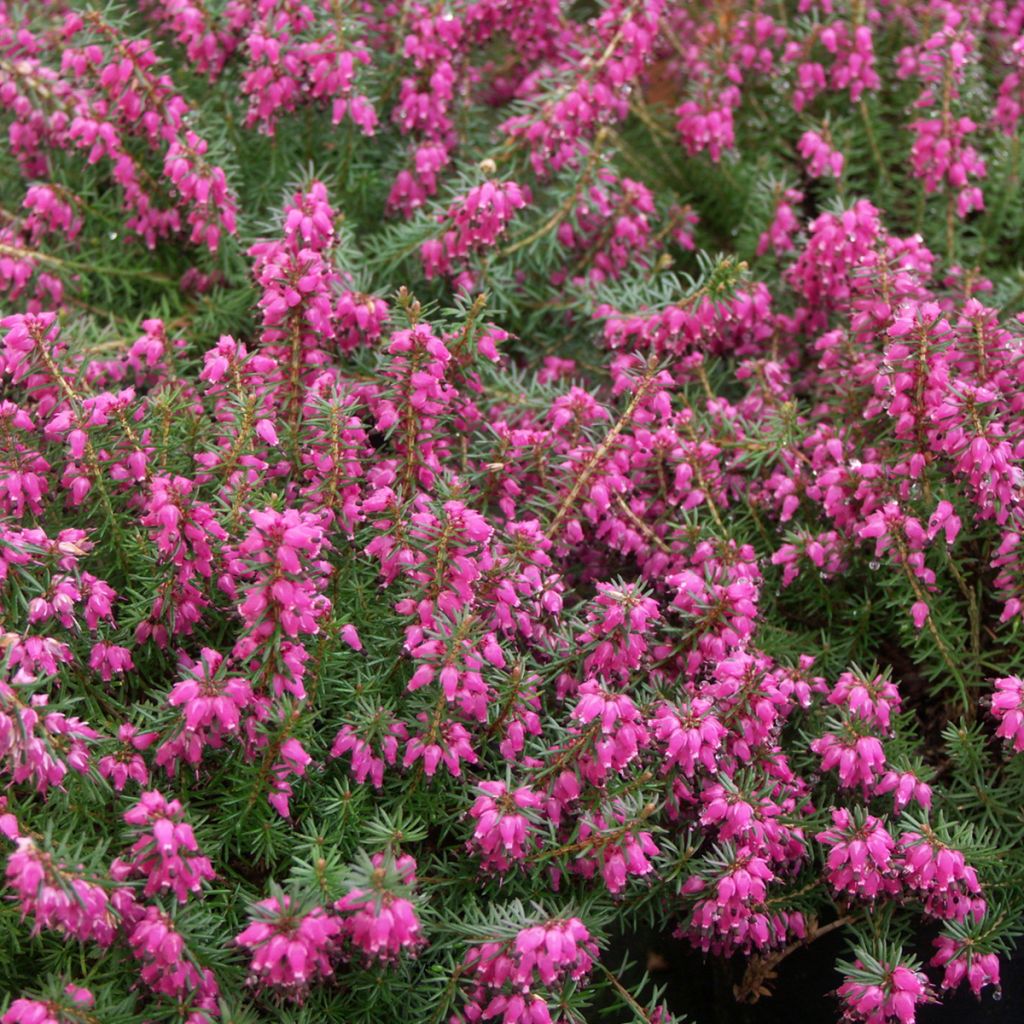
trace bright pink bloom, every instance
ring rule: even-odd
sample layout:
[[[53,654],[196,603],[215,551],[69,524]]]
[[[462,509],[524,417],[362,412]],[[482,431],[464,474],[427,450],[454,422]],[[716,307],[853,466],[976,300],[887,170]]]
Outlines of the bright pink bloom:
[[[407,897],[415,883],[416,861],[409,855],[398,856],[375,854],[372,860],[372,870],[367,887],[356,887],[334,904],[334,909],[341,917],[341,934],[360,958],[372,962],[384,962],[396,960],[402,952],[413,955],[425,944],[418,916],[412,903]]]
[[[64,997],[59,1001],[46,1001],[23,998],[15,999],[0,1020],[3,1024],[79,1024],[83,1017],[94,1006],[95,998],[89,989],[69,983],[65,986]]]
[[[869,815],[860,820],[844,808],[832,811],[833,828],[820,833],[816,837],[819,842],[829,848],[826,863],[830,885],[837,891],[872,900],[879,896],[897,894],[899,888],[893,856],[895,842],[881,821]]]
[[[144,894],[149,897],[165,890],[172,892],[181,904],[186,902],[190,894],[199,893],[203,883],[216,877],[209,859],[201,854],[191,826],[185,822],[182,805],[176,800],[167,801],[159,791],[143,792],[139,802],[123,814],[125,821],[138,829],[141,833],[131,849],[131,860],[116,861],[112,872],[123,878],[133,874],[145,877]]]
[[[23,917],[31,915],[34,920],[33,931],[37,933],[45,927],[82,941],[93,941],[102,946],[109,946],[116,936],[117,920],[105,888],[96,882],[88,880],[79,872],[59,863],[48,853],[39,848],[32,838],[23,837],[16,840],[17,848],[8,858],[5,876],[19,903]]]
[[[470,851],[481,856],[483,867],[488,870],[505,871],[515,862],[524,860],[537,841],[528,812],[535,811],[543,805],[543,798],[525,786],[509,791],[504,783],[492,781],[477,784],[482,793],[470,807],[469,816],[476,821],[473,837],[467,845]]]
[[[969,940],[956,939],[948,935],[941,935],[933,941],[938,950],[929,962],[933,966],[945,967],[941,988],[947,990],[957,988],[966,979],[973,993],[978,998],[983,988],[992,984],[999,993],[1000,977],[999,958],[993,953],[980,953],[973,949]]]
[[[1024,682],[1018,676],[1008,676],[995,681],[995,692],[991,701],[992,715],[1000,720],[995,734],[1007,741],[1015,752],[1024,752]]]
[[[256,904],[252,909],[253,922],[236,937],[237,944],[251,951],[249,984],[276,989],[297,1002],[301,1002],[312,984],[333,974],[330,956],[342,927],[341,922],[319,907],[304,911],[294,908],[289,896],[268,898]]]
[[[894,966],[872,962],[870,973],[878,975],[873,981],[862,980],[860,975],[869,973],[859,959],[853,966],[859,974],[855,977],[848,976],[837,992],[845,1005],[843,1020],[860,1021],[871,1024],[914,1024],[917,1006],[934,1001],[926,975],[903,965]]]

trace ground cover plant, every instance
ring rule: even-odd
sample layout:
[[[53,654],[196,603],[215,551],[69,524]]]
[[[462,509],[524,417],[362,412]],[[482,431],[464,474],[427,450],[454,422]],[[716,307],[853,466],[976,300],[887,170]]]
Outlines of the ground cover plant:
[[[640,965],[622,962],[617,939],[641,929],[674,936],[732,971],[737,1001],[765,998],[790,955],[827,934],[844,936],[831,1005],[836,1020],[903,1023],[956,988],[993,999],[1024,910],[1024,357],[1020,116],[1024,110],[1024,3],[932,0],[612,1],[143,0],[135,5],[0,1],[0,793],[0,1019],[6,1024],[376,1021],[525,1023],[682,1020]]]

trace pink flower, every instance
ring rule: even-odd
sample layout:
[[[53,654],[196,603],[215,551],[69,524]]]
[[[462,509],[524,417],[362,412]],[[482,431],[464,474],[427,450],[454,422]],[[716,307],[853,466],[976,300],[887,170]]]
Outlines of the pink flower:
[[[185,732],[198,739],[200,750],[203,745],[220,748],[225,737],[238,734],[243,714],[251,705],[253,696],[250,685],[244,678],[228,675],[226,662],[222,655],[209,648],[202,648],[199,660],[183,678],[173,686],[167,699],[168,705],[181,709]],[[199,760],[190,753],[191,745],[187,745],[185,757],[187,761]]]
[[[131,849],[132,859],[128,861],[116,861],[112,871],[119,876],[142,875],[146,880],[144,894],[148,897],[165,890],[171,891],[182,904],[190,895],[200,891],[203,883],[216,877],[209,859],[201,854],[191,826],[185,822],[182,805],[176,800],[167,801],[160,792],[154,790],[143,793],[139,802],[124,813],[124,820],[142,832]]]
[[[995,680],[995,692],[991,701],[992,715],[1000,721],[995,734],[1009,742],[1015,752],[1024,752],[1024,682],[1018,676],[1009,676]]]
[[[983,915],[985,906],[976,872],[967,862],[963,852],[947,845],[928,828],[924,832],[906,831],[898,839],[898,850],[902,860],[901,874],[905,887],[917,892],[924,900],[926,912],[939,919],[961,921],[972,915],[976,920]]]
[[[548,1001],[557,1002],[562,987],[570,981],[583,985],[597,959],[598,949],[585,926],[578,918],[553,920],[521,929],[514,938],[501,942],[492,941],[469,949],[464,957],[462,971],[469,981],[464,1012],[468,1020],[478,1021],[488,1016],[499,1017],[508,1024],[548,1024],[555,1019]]]
[[[137,907],[128,915],[130,932],[128,942],[134,956],[141,965],[139,977],[152,991],[176,1001],[188,1002],[194,1009],[216,1010],[218,1006],[218,987],[211,970],[198,968],[188,950],[183,937],[176,929],[172,918],[157,907],[149,906],[144,911]]]
[[[838,892],[843,892],[873,900],[880,895],[891,895],[900,891],[893,856],[895,842],[881,821],[869,815],[853,815],[844,808],[832,811],[833,828],[818,834],[817,840],[829,848],[826,863],[830,885]]]
[[[86,1011],[92,1010],[95,1000],[93,994],[89,989],[69,983],[65,986],[63,995],[60,1000],[47,1001],[22,998],[14,1000],[0,1021],[4,1024],[78,1024]]]
[[[807,173],[813,178],[818,178],[829,172],[832,177],[839,178],[843,174],[844,158],[842,153],[834,149],[821,135],[809,129],[802,136],[797,145],[798,151],[807,163]]]
[[[285,895],[266,899],[256,904],[252,909],[253,922],[237,936],[235,943],[251,951],[248,984],[274,988],[300,1004],[312,984],[333,974],[330,956],[342,927],[342,923],[319,906],[306,911],[293,906],[291,898]]]
[[[346,624],[341,627],[340,634],[345,643],[354,650],[358,652],[363,651],[363,646],[358,632],[355,626],[351,624]]]
[[[91,668],[98,673],[104,682],[108,682],[116,675],[120,675],[134,668],[131,652],[125,647],[101,641],[93,645],[90,654],[89,663]]]
[[[726,730],[712,713],[713,702],[699,698],[686,705],[674,708],[666,704],[661,705],[651,723],[651,729],[658,741],[665,744],[663,771],[668,771],[677,765],[686,776],[692,776],[698,765],[710,772],[715,770],[717,753],[726,734]]]
[[[705,107],[691,100],[682,103],[674,112],[677,119],[676,130],[688,155],[693,156],[706,150],[714,164],[718,162],[724,152],[733,148],[735,144],[733,108],[739,105],[740,97],[739,90],[733,87],[727,87],[716,97],[717,105],[710,103]]]
[[[885,756],[881,742],[874,736],[860,734],[848,724],[839,736],[830,732],[810,744],[811,750],[822,756],[821,768],[823,772],[838,769],[840,785],[846,789],[860,785],[866,794],[874,783],[876,776],[885,768]]]
[[[593,770],[588,774],[602,778],[607,771],[623,772],[649,743],[649,736],[640,712],[627,694],[610,692],[599,686],[595,680],[589,679],[580,686],[578,703],[571,717],[587,726],[590,722],[600,722],[600,733],[593,743]]]
[[[425,944],[418,916],[413,905],[407,897],[415,883],[415,860],[409,855],[392,856],[379,853],[372,857],[372,868],[366,886],[357,886],[334,904],[334,908],[341,917],[341,934],[360,957],[368,961],[386,962],[396,960],[402,952],[413,954]]]
[[[620,828],[624,815],[614,814],[608,822],[600,814],[581,821],[578,832],[579,841],[583,848],[573,870],[589,878],[598,870],[607,889],[614,896],[624,891],[631,877],[651,876],[655,870],[650,858],[661,853],[649,832],[637,828],[634,823]]]
[[[139,733],[133,725],[126,723],[118,727],[118,739],[120,746],[118,752],[101,757],[96,767],[102,777],[110,779],[114,788],[118,792],[123,791],[129,779],[141,786],[147,785],[149,780],[149,771],[145,761],[141,754],[159,738],[156,732]]]
[[[351,771],[357,782],[362,783],[369,779],[376,789],[382,788],[385,768],[396,764],[401,742],[408,739],[408,732],[404,724],[395,720],[384,709],[380,709],[364,735],[352,725],[345,724],[336,736],[330,752],[331,757],[340,757],[347,753],[351,760]]]
[[[255,428],[255,432],[260,439],[270,446],[277,446],[279,442],[277,433],[273,423],[270,419],[264,418],[257,421]]]
[[[422,759],[424,773],[429,778],[435,774],[439,765],[443,763],[453,777],[460,777],[462,761],[475,765],[478,759],[469,742],[470,734],[466,728],[457,722],[448,721],[442,724],[439,737],[432,741],[429,731],[425,734],[414,736],[407,742],[403,765],[408,768]],[[425,722],[426,715],[416,717]]]
[[[533,825],[526,812],[538,810],[543,804],[543,798],[525,786],[509,791],[504,783],[494,781],[477,784],[482,793],[472,805],[468,816],[476,821],[473,837],[467,845],[470,851],[481,856],[483,869],[505,871],[515,862],[524,860],[537,841]]]
[[[930,786],[918,778],[913,772],[907,771],[901,772],[890,770],[884,774],[875,787],[875,796],[893,793],[894,811],[897,815],[904,810],[912,800],[925,810],[930,809],[932,801],[932,790]]]
[[[868,679],[856,672],[845,672],[838,679],[828,699],[830,704],[847,709],[850,714],[871,724],[884,735],[890,732],[890,715],[900,709],[901,700],[896,684],[884,675]]]
[[[894,966],[863,957],[851,965],[847,965],[846,979],[836,992],[845,1004],[843,1020],[862,1021],[868,1024],[885,1024],[892,1022],[911,1024],[916,1020],[916,1006],[934,1001],[927,979],[923,973],[900,964]]]
[[[696,901],[684,933],[691,943],[703,950],[718,953],[758,950],[783,942],[790,931],[798,933],[802,927],[802,918],[797,914],[768,914],[764,905],[768,892],[767,885],[776,877],[764,855],[750,848],[724,844],[709,865],[709,877],[692,876],[682,885],[685,894],[706,894]]]
[[[440,239],[430,239],[421,246],[421,256],[425,274],[428,279],[439,274],[450,274],[453,268],[466,263],[471,254],[482,252],[491,247],[501,238],[516,211],[527,205],[530,199],[529,189],[510,181],[496,183],[488,181],[453,201],[446,214],[438,218],[447,229]]]
[[[312,759],[297,739],[289,738],[282,743],[278,752],[278,760],[272,770],[272,787],[267,801],[284,818],[290,817],[290,801],[293,791],[289,776],[303,777]]]
[[[23,917],[30,915],[34,918],[33,932],[37,933],[45,927],[81,941],[93,941],[102,946],[109,946],[116,936],[117,920],[105,888],[55,860],[50,854],[39,848],[32,838],[22,837],[16,840],[16,849],[8,858],[5,877],[20,904]]]
[[[963,939],[949,935],[940,935],[933,941],[938,950],[929,962],[933,966],[945,967],[941,988],[945,990],[955,989],[966,979],[974,995],[979,998],[983,988],[992,984],[999,991],[1000,977],[999,958],[993,953],[981,953],[975,950],[970,939]]]

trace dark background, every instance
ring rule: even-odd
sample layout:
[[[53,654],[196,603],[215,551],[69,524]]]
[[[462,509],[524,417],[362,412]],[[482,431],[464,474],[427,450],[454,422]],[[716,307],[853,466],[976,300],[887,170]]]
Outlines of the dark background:
[[[780,966],[769,997],[752,1004],[736,1004],[732,985],[743,976],[742,957],[732,964],[695,952],[687,943],[652,934],[618,938],[604,962],[612,968],[625,957],[640,969],[649,964],[651,981],[665,989],[664,1001],[673,1013],[695,1024],[837,1024],[841,1014],[841,1003],[833,993],[842,981],[834,967],[836,959],[849,959],[848,945],[840,933],[825,936],[790,955]],[[1002,998],[994,998],[992,988],[986,989],[978,1001],[966,985],[939,1005],[920,1007],[916,1024],[1024,1024],[1024,950],[1018,949],[1012,957],[1001,958]],[[918,951],[919,958],[926,959],[927,944]],[[935,977],[937,972],[931,968],[928,976]]]

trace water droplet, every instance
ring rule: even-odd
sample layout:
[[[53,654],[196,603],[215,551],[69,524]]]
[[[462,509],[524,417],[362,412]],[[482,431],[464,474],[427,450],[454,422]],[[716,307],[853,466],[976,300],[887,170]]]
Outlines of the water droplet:
[[[819,577],[821,580],[825,580],[828,578],[828,574],[823,571],[819,571]]]
[[[108,235],[109,240],[113,241],[118,238],[118,231],[110,231]]]
[[[880,567],[880,562],[876,560],[871,560],[869,563],[869,568],[873,571],[877,571]]]
[[[995,1001],[1000,1001],[1002,997],[1002,990],[997,988],[992,994],[992,999]]]

